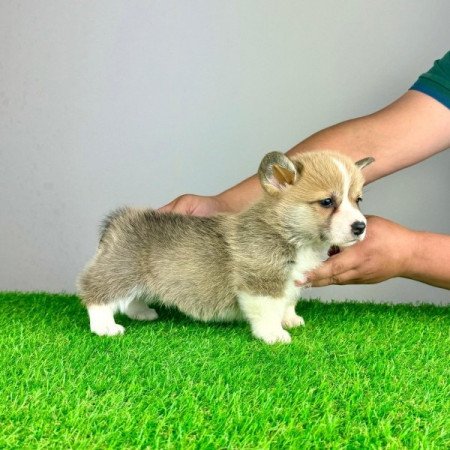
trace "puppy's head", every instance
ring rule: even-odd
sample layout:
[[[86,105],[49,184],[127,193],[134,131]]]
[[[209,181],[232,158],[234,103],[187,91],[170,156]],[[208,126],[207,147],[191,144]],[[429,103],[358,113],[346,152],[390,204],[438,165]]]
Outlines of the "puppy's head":
[[[262,186],[271,198],[271,207],[275,209],[277,220],[293,240],[306,241],[319,241],[339,246],[348,246],[365,238],[366,220],[359,208],[364,181],[361,169],[373,162],[373,158],[369,157],[355,163],[347,157],[335,152],[321,151],[304,153],[291,159],[279,152],[273,152],[266,155],[260,164],[259,173]]]

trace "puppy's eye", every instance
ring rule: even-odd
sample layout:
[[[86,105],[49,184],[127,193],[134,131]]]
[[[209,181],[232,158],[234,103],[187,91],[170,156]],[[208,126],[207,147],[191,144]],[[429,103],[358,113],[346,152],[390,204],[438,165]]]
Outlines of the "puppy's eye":
[[[358,197],[356,200],[356,203],[359,204],[363,201],[362,197]]]
[[[320,200],[319,203],[322,207],[327,208],[333,207],[334,205],[334,200],[331,198],[325,198],[327,199]]]

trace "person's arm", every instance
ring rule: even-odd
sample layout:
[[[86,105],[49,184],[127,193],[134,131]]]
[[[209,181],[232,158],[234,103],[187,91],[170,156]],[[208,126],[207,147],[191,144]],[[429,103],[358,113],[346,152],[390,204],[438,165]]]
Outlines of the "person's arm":
[[[350,120],[330,127],[316,133],[300,143],[287,152],[290,157],[302,152],[323,149],[335,150],[347,155],[356,161],[367,156],[373,156],[376,162],[368,167],[365,171],[366,182],[369,183],[382,177],[419,162],[438,152],[450,147],[450,110],[442,104],[425,94],[415,91],[408,91],[395,102],[374,114]],[[218,212],[237,211],[244,209],[258,199],[262,192],[259,181],[255,175],[218,195],[209,197],[186,195],[179,197],[160,210],[200,215],[210,215]]]
[[[450,290],[450,236],[426,232],[416,232],[415,235],[413,254],[407,271],[405,277]]]
[[[338,124],[314,134],[288,151],[287,155],[292,156],[301,152],[322,149],[335,150],[347,155],[356,161],[368,156],[375,157],[375,163],[365,169],[366,184],[371,182],[401,169],[417,163],[445,149],[450,147],[450,110],[434,99],[420,92],[408,91],[399,99],[385,108],[373,114]],[[261,192],[258,179],[254,176],[216,196],[233,210],[241,210],[257,199]]]
[[[378,283],[394,277],[407,278],[450,290],[450,236],[439,234],[411,230],[381,217],[368,216],[367,235],[365,240],[331,257],[319,268],[308,274],[307,283],[311,283],[315,288],[329,285],[362,284]]]

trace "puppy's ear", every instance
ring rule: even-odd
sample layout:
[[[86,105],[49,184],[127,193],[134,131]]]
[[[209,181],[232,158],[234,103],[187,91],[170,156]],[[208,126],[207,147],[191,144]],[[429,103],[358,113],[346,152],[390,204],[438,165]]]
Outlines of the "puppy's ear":
[[[274,195],[294,184],[297,178],[298,174],[297,168],[291,160],[281,152],[271,152],[266,155],[261,162],[258,172],[262,186],[269,194]]]
[[[360,160],[355,163],[356,166],[360,169],[362,169],[375,161],[376,160],[372,157],[367,157],[365,158]]]

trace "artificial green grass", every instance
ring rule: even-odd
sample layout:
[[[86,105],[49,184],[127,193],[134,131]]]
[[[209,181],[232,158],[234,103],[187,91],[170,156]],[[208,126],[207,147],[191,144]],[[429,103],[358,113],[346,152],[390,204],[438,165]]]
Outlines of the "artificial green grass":
[[[269,346],[252,338],[246,324],[204,324],[194,322],[173,311],[159,309],[161,319],[152,323],[139,323],[120,316],[117,321],[126,326],[126,335],[104,339],[89,333],[86,313],[75,296],[44,294],[0,293],[0,448],[95,448],[204,449],[406,448],[450,448],[450,311],[449,307],[303,303],[297,308],[306,320],[306,327],[293,330],[293,344]]]

